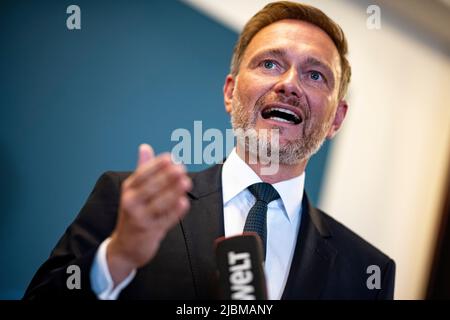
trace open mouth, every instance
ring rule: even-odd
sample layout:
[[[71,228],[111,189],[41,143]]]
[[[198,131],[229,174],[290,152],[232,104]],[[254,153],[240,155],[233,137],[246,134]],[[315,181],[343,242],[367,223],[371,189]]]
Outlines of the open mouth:
[[[261,114],[263,118],[286,123],[296,125],[300,124],[303,120],[301,115],[299,111],[297,110],[294,111],[285,107],[281,106],[269,106],[262,110]]]

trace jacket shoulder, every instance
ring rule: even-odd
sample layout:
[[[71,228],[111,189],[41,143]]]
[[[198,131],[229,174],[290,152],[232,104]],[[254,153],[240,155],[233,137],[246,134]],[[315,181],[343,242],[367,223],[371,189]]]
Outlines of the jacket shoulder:
[[[112,180],[121,183],[133,173],[132,171],[105,171],[100,177],[98,181],[107,180]]]
[[[323,211],[317,209],[328,227],[331,234],[331,239],[329,239],[333,244],[334,246],[338,247],[340,253],[352,260],[357,259],[362,259],[375,262],[373,263],[385,264],[392,260],[392,259],[376,247],[364,239],[359,235]]]
[[[332,275],[330,278],[329,290],[324,293],[324,297],[332,298],[337,296],[346,299],[393,299],[395,280],[395,262],[388,256],[380,250],[344,225],[322,211],[317,210],[323,222],[328,228],[329,234],[326,239],[329,245],[335,248],[337,252],[334,263]],[[376,284],[377,287],[369,287]]]

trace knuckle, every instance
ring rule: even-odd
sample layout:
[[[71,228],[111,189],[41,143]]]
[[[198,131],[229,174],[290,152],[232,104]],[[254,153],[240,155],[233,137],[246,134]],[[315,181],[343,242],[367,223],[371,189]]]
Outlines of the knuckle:
[[[131,180],[131,176],[129,177],[125,180],[123,182],[121,187],[122,191],[126,190],[130,188]]]
[[[183,197],[180,201],[180,203],[179,203],[181,211],[186,211],[190,208],[190,204],[189,200],[185,197]]]
[[[154,215],[155,216],[160,216],[163,212],[161,205],[159,201],[153,201],[149,207],[150,214]]]
[[[181,176],[183,173],[182,169],[178,166],[176,165],[172,165],[169,172],[172,176],[176,177],[177,176]]]
[[[136,202],[136,197],[134,193],[130,191],[126,191],[122,193],[121,201],[121,205],[126,208],[128,209],[133,208]]]
[[[160,183],[159,179],[148,179],[142,186],[142,192],[148,196],[158,192],[160,191]]]

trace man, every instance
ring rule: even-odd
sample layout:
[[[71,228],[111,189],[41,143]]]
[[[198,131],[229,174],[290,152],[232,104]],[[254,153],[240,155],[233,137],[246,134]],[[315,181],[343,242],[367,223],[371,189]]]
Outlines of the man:
[[[225,78],[224,101],[238,139],[237,145],[223,165],[216,165],[202,172],[187,174],[182,166],[173,163],[167,153],[156,157],[150,146],[141,144],[137,169],[133,173],[107,172],[100,178],[83,209],[59,242],[48,260],[36,274],[25,294],[25,298],[40,298],[56,296],[109,299],[216,299],[216,269],[214,255],[214,240],[219,237],[236,235],[248,230],[249,220],[262,218],[254,203],[264,203],[261,237],[265,252],[265,268],[269,299],[391,299],[393,295],[395,264],[392,260],[342,225],[310,204],[304,191],[305,168],[310,157],[318,150],[324,139],[334,137],[345,117],[348,107],[344,98],[350,78],[350,66],[346,58],[347,44],[341,28],[317,8],[290,2],[276,2],[268,5],[247,22],[234,50],[230,74]],[[69,290],[66,285],[68,275],[66,271],[69,265],[79,266],[81,273],[81,290]],[[368,267],[380,269],[378,284],[370,285]],[[256,147],[245,139],[245,134],[257,139]],[[270,162],[260,151],[262,145],[267,149]],[[277,169],[269,174],[263,170],[274,165]],[[269,194],[273,196],[270,200],[259,198]]]

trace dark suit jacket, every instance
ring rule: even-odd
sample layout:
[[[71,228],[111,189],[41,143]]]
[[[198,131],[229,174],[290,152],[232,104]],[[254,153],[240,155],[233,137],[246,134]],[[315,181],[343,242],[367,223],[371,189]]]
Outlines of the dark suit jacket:
[[[302,208],[303,214],[293,260],[282,299],[392,299],[394,287],[395,262],[324,212],[312,207],[305,193]],[[189,195],[192,206],[186,217],[169,232],[163,241],[157,254],[150,263],[138,270],[136,277],[120,294],[120,299],[214,299],[216,295],[216,270],[213,244],[215,239],[224,235],[223,216],[223,205],[221,185],[221,165],[216,165],[204,171],[190,174],[193,182],[193,188]],[[75,220],[68,228],[52,252],[49,258],[36,273],[25,294],[25,299],[54,298],[96,298],[91,289],[89,277],[91,266],[97,249],[100,243],[112,233],[117,217],[121,183],[128,177],[130,173],[106,172],[98,181],[88,200]],[[67,289],[66,282],[70,275],[66,272],[68,265],[79,265],[81,272],[81,289]],[[368,289],[366,283],[369,276],[366,269],[371,265],[379,266],[381,273],[381,289]]]

